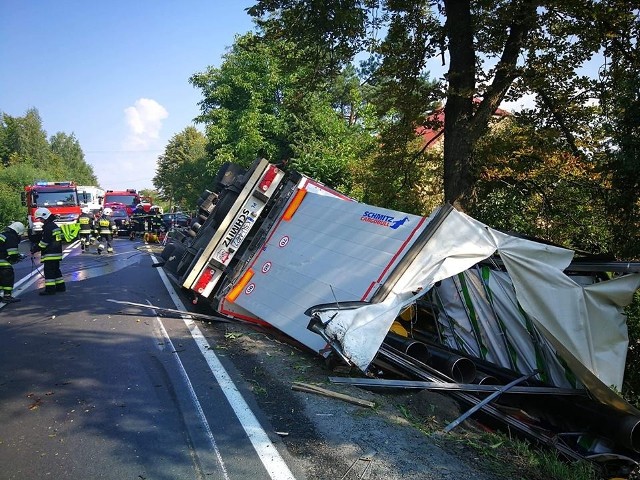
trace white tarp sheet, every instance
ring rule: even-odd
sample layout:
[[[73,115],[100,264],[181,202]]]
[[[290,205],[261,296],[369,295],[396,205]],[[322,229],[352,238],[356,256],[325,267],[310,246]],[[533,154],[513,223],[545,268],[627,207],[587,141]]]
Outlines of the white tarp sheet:
[[[452,210],[383,302],[351,310],[324,312],[322,319],[327,322],[325,332],[340,343],[346,356],[363,371],[368,368],[395,319],[404,306],[421,296],[420,290],[430,290],[435,283],[469,269],[479,262],[498,252],[512,281],[518,302],[548,343],[554,347],[581,382],[589,388],[602,390],[595,395],[610,404],[609,386],[621,389],[628,343],[626,320],[621,309],[631,302],[634,293],[640,285],[640,274],[632,274],[591,285],[584,286],[573,280],[563,272],[573,259],[573,251],[503,234],[458,211]]]

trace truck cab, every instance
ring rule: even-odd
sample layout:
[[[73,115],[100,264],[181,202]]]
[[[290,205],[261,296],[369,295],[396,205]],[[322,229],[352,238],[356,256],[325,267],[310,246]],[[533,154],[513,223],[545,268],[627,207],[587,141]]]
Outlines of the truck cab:
[[[103,201],[103,205],[112,204],[123,204],[127,211],[128,215],[131,215],[136,206],[141,202],[141,197],[134,188],[121,191],[107,190],[105,193]]]
[[[81,208],[76,184],[71,181],[38,181],[31,185],[27,185],[21,195],[22,204],[27,207],[28,215],[28,232],[29,238],[34,238],[41,234],[43,226],[42,222],[34,217],[35,210],[40,207],[47,207],[56,217],[56,223],[61,226],[66,225],[75,224],[81,212]]]
[[[103,206],[103,201],[105,193],[104,190],[96,186],[78,186],[77,189],[81,207],[88,207],[94,215],[101,210]]]

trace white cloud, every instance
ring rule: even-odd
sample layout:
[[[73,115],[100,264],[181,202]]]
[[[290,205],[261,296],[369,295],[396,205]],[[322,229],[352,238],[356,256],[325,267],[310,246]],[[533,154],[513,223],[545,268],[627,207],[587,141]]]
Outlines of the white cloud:
[[[133,106],[127,107],[124,111],[129,133],[125,141],[125,148],[133,150],[143,150],[148,148],[153,145],[155,140],[159,139],[159,134],[162,127],[162,123],[169,115],[166,109],[155,100],[146,98],[141,98],[135,101]]]

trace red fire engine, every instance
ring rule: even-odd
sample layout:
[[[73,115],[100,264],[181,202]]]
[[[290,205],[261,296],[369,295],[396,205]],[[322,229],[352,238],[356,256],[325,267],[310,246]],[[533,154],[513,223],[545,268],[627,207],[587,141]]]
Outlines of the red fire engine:
[[[72,181],[62,181],[56,182],[38,181],[31,185],[27,185],[21,195],[22,204],[26,206],[28,211],[28,231],[29,239],[42,233],[42,222],[33,216],[36,209],[40,207],[47,207],[56,217],[56,223],[61,226],[66,225],[75,224],[81,212],[76,183]]]
[[[103,203],[104,207],[110,206],[112,207],[116,204],[120,204],[126,208],[128,214],[131,215],[136,206],[141,202],[141,197],[135,189],[126,189],[128,190],[121,191],[107,190],[104,196]]]

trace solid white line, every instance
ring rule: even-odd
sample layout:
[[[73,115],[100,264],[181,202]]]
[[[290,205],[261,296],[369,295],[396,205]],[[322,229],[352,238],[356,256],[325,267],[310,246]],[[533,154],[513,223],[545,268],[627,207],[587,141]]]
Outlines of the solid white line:
[[[39,279],[36,275],[42,275],[43,266],[42,264],[32,269],[31,273],[22,278],[14,284],[13,295],[15,297],[17,297],[24,291],[32,285]],[[71,244],[65,249],[63,251],[63,259],[69,255],[73,249],[79,242],[77,241]],[[4,308],[5,304],[0,302],[0,309]],[[31,256],[31,261],[34,262],[36,257]],[[33,265],[35,266],[35,262]]]
[[[196,323],[187,315],[183,315],[182,318],[199,348],[213,374],[246,433],[262,463],[273,480],[295,480],[294,476],[264,430],[219,360],[206,339],[200,331]],[[158,268],[158,272],[177,309],[185,311],[186,309],[163,270]],[[155,255],[151,255],[152,260],[156,263]]]
[[[206,435],[208,438],[214,451],[223,475],[223,479],[229,479],[228,473],[212,432],[201,405],[185,368],[179,356],[177,354],[172,356],[176,361],[181,375],[187,386],[191,400],[196,408],[198,416],[205,430]],[[176,350],[160,318],[156,316],[158,324],[165,341],[170,346],[170,351],[175,352]]]

